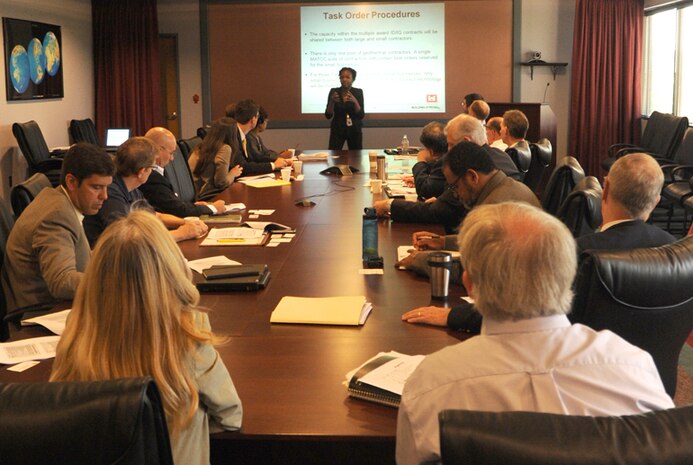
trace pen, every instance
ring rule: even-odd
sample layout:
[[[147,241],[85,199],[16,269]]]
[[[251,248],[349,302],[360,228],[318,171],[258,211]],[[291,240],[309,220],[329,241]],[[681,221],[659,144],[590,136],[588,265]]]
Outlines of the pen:
[[[436,235],[428,235],[424,236],[419,236],[418,235],[417,240],[426,239],[438,239],[442,236]]]

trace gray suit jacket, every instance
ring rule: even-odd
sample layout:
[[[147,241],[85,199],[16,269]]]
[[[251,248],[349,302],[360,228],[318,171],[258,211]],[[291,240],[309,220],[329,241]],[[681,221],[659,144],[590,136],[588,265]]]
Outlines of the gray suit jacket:
[[[32,305],[72,299],[74,295],[90,257],[90,250],[84,229],[75,212],[71,201],[60,187],[44,189],[24,211],[15,224],[9,236],[2,272],[2,284],[6,295],[9,313],[17,308]]]

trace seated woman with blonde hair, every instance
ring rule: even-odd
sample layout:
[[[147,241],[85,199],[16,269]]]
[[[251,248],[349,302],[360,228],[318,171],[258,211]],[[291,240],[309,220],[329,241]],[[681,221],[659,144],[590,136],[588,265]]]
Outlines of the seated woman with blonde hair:
[[[148,212],[135,211],[108,226],[98,242],[77,292],[66,328],[59,342],[50,381],[84,381],[149,376],[154,378],[162,397],[171,439],[174,462],[178,464],[209,464],[209,432],[240,429],[242,419],[242,406],[232,380],[214,345],[223,340],[211,332],[207,315],[198,308],[199,293],[191,280],[191,273],[179,249],[159,220]]]
[[[188,164],[192,173],[198,199],[203,200],[210,199],[233,183],[235,179],[242,174],[242,168],[239,164],[231,168],[232,152],[229,142],[231,135],[231,130],[235,129],[235,125],[230,125],[223,121],[216,121],[209,129],[204,139],[192,152],[188,160]]]

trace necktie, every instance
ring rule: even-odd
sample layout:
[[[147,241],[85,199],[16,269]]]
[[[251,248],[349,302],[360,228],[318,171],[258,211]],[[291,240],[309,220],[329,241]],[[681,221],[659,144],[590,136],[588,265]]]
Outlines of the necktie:
[[[248,158],[247,151],[247,142],[246,144],[247,138],[244,138],[242,141],[243,150],[245,158]]]

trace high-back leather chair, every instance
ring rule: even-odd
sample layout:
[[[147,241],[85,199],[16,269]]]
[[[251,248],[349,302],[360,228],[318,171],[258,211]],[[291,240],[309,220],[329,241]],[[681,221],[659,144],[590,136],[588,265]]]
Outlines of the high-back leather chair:
[[[647,140],[641,141],[641,146],[636,146],[628,144],[617,144],[609,148],[610,156],[602,162],[602,167],[608,171],[617,158],[629,153],[640,152],[647,153],[659,158],[673,160],[674,155],[683,138],[684,133],[688,127],[689,122],[687,117],[683,117],[657,112],[653,112],[645,129],[647,130],[651,123],[653,127],[648,133]],[[643,140],[646,136],[643,132]]]
[[[8,204],[4,199],[0,198],[0,271],[1,271],[4,261],[7,239],[14,224],[14,219]],[[7,312],[7,307],[3,288],[0,282],[0,342],[7,340],[9,337],[9,329],[8,324],[4,319]]]
[[[517,167],[521,175],[520,180],[524,182],[524,179],[530,167],[531,163],[532,155],[527,141],[523,140],[514,145],[511,149],[510,147],[505,150]]]
[[[89,118],[80,120],[71,119],[68,130],[72,143],[86,142],[98,146],[100,145],[96,127],[93,121]]]
[[[676,390],[678,358],[684,343],[693,329],[693,237],[689,236],[674,243],[660,247],[613,251],[605,250],[586,251],[581,258],[574,287],[575,295],[572,312],[568,315],[572,322],[585,324],[596,330],[608,329],[651,354],[657,367],[667,393],[673,398]]]
[[[543,210],[553,215],[556,215],[560,207],[579,181],[585,177],[584,171],[577,159],[571,156],[565,156],[558,162],[547,183],[546,187],[543,192],[541,201]]]
[[[202,142],[202,138],[196,136],[191,138],[178,140],[178,145],[181,152],[186,161],[187,161],[191,153],[194,149],[198,145]]]
[[[545,138],[541,138],[537,143],[530,142],[529,145],[531,153],[531,160],[530,165],[524,179],[524,184],[534,191],[540,184],[543,178],[545,172],[552,160],[553,154],[551,142]]]
[[[44,188],[51,188],[51,183],[44,173],[36,173],[26,180],[12,187],[10,194],[12,208],[16,217],[18,218],[24,210]]]
[[[165,177],[172,183],[174,190],[182,201],[187,202],[194,202],[196,199],[196,195],[194,183],[192,177],[187,161],[182,155],[179,147],[176,147],[176,152],[170,163],[165,167],[164,172]]]
[[[602,193],[602,187],[596,177],[591,176],[587,176],[580,181],[568,196],[559,209],[556,215],[568,228],[575,238],[594,232],[602,223],[601,205]]]
[[[60,178],[60,171],[62,164],[62,159],[53,157],[49,150],[44,137],[38,124],[32,120],[25,123],[14,123],[12,127],[13,134],[17,141],[18,145],[28,164],[29,168],[31,174],[38,172],[44,173],[50,180],[53,186],[58,186]]]
[[[0,459],[3,465],[52,465],[59,464],[82,465],[157,465],[172,465],[173,461],[166,421],[160,396],[154,381],[149,378],[102,381],[8,384],[0,385]]]
[[[492,465],[502,464],[525,465],[687,465],[693,462],[693,406],[650,412],[638,415],[592,417],[516,411],[510,412],[490,412],[459,410],[445,410],[439,413],[441,456],[443,465]]]

